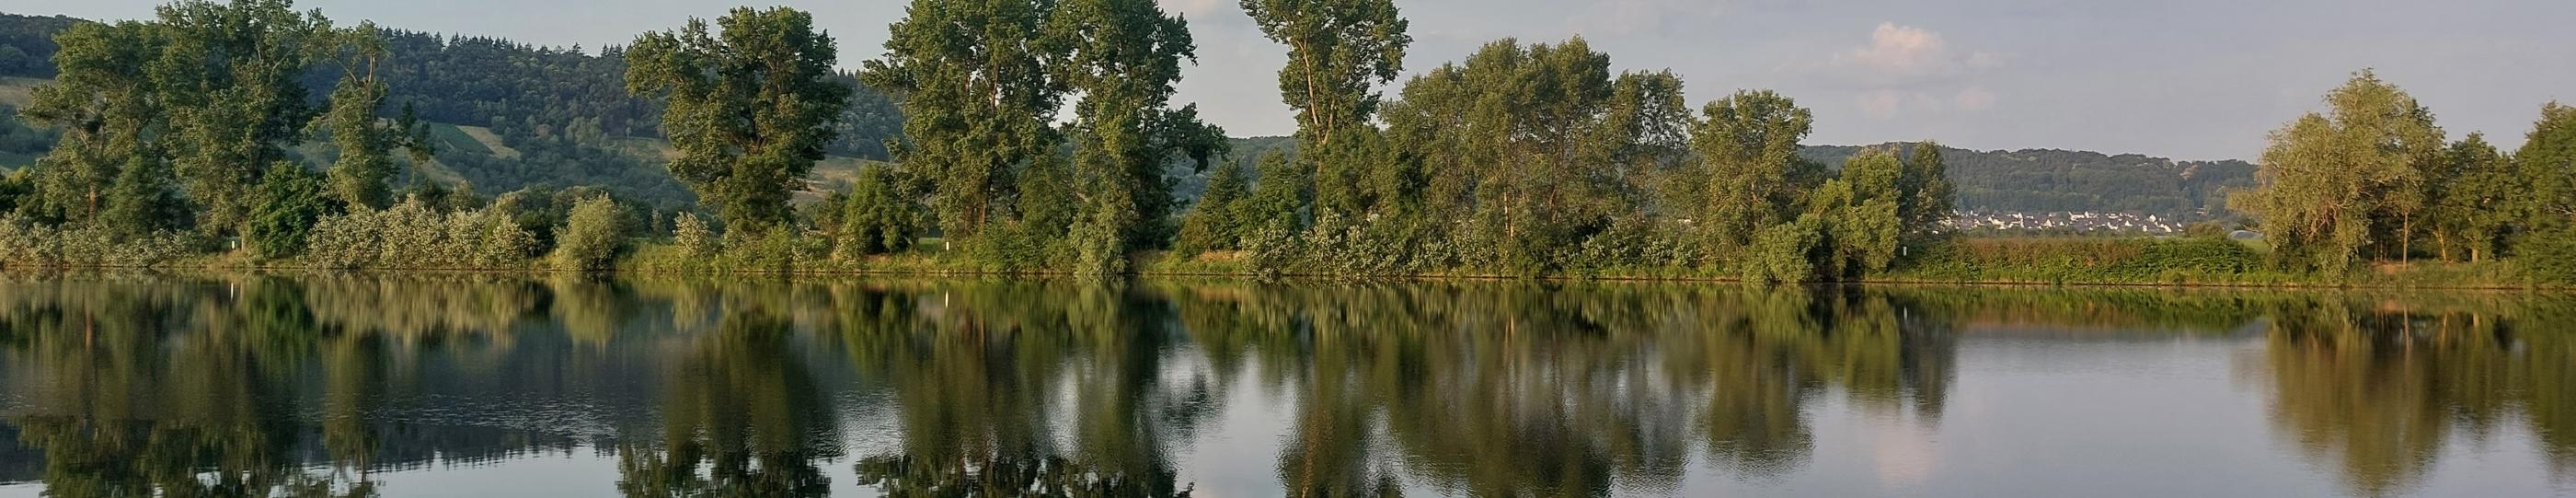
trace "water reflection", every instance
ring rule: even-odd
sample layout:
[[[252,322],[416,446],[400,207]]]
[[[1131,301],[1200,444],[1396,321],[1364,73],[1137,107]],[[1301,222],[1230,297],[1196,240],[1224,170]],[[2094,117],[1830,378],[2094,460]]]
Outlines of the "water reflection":
[[[1964,340],[2031,327],[2246,340],[2260,355],[2235,373],[2266,397],[2272,432],[2354,495],[2417,491],[2453,439],[2536,446],[2553,475],[2576,475],[2575,337],[2549,327],[2576,319],[2567,299],[2502,296],[2406,299],[2351,295],[2127,290],[1799,289],[1619,284],[1260,284],[1220,281],[1150,281],[1112,285],[1019,281],[534,280],[507,278],[11,276],[0,285],[0,431],[15,433],[16,448],[0,448],[0,481],[33,482],[54,496],[439,495],[384,484],[387,472],[435,473],[543,456],[607,459],[614,474],[528,476],[603,482],[602,492],[641,496],[824,496],[838,489],[898,496],[1187,496],[1234,470],[1266,473],[1267,489],[1225,489],[1235,495],[1581,495],[1685,493],[1696,475],[1757,484],[1813,472],[1829,451],[1816,421],[1827,405],[1934,434],[1955,411]],[[1241,455],[1267,462],[1263,469],[1209,469],[1200,463]],[[1224,439],[1227,427],[1269,439]]]

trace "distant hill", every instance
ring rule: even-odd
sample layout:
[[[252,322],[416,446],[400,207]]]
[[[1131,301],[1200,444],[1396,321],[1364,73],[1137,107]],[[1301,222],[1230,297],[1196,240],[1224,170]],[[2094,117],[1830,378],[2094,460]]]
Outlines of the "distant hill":
[[[407,102],[437,126],[438,160],[420,170],[426,178],[467,184],[486,196],[526,187],[601,185],[628,197],[665,206],[692,203],[694,198],[662,169],[668,146],[658,138],[659,104],[625,94],[621,47],[602,47],[595,56],[584,49],[531,46],[498,38],[457,36],[393,30],[386,33],[392,53],[382,71],[391,83],[393,112]],[[2224,191],[2253,185],[2253,165],[2242,161],[2178,161],[2140,155],[2057,150],[1979,151],[1944,148],[1950,174],[1959,187],[1961,208],[1994,211],[2100,211],[2190,217],[2222,210]],[[854,177],[858,168],[887,159],[884,142],[901,134],[902,115],[892,100],[852,81],[859,90],[845,117],[843,136],[828,148],[834,157],[817,166],[812,182],[820,190]],[[53,76],[51,35],[84,20],[0,14],[0,111],[24,104],[27,90]],[[0,112],[0,171],[26,166],[50,148],[52,133],[17,124],[14,112]],[[1231,158],[1252,174],[1260,158],[1272,151],[1294,154],[1296,141],[1287,137],[1233,138]],[[1171,165],[1175,196],[1193,200],[1204,190],[1207,174],[1186,163]],[[1801,151],[1806,158],[1837,167],[1863,146],[1815,146]],[[309,144],[295,149],[309,161],[326,164],[333,152],[327,147]],[[322,66],[306,79],[309,86],[326,89],[340,70]]]
[[[468,183],[476,192],[488,195],[530,187],[602,186],[636,200],[667,206],[691,204],[695,198],[663,172],[659,103],[627,95],[623,81],[625,66],[620,47],[604,47],[595,55],[579,47],[561,48],[526,45],[499,38],[444,35],[388,29],[389,58],[379,71],[390,83],[388,117],[408,103],[426,120],[441,124],[437,163],[424,169],[432,179]],[[22,167],[51,148],[50,134],[18,124],[13,107],[24,104],[27,90],[54,76],[52,36],[84,20],[0,14],[0,107],[11,108],[0,120],[0,170]],[[843,80],[855,88],[853,104],[845,113],[841,137],[826,148],[836,165],[886,159],[885,141],[900,134],[902,117],[892,100],[844,75]],[[342,70],[326,64],[304,78],[315,100],[323,98]],[[328,163],[331,149],[309,145],[295,148],[308,162]]]
[[[2189,218],[2223,215],[2226,191],[2254,186],[2255,165],[2241,160],[2183,161],[2133,154],[2108,155],[2098,152],[2039,149],[1980,151],[1943,147],[1944,162],[1957,189],[1962,210],[2029,212],[2084,211],[2148,214]],[[1836,168],[1866,146],[1811,146],[1800,151],[1804,157]],[[1904,148],[1907,144],[1885,144],[1877,146]]]

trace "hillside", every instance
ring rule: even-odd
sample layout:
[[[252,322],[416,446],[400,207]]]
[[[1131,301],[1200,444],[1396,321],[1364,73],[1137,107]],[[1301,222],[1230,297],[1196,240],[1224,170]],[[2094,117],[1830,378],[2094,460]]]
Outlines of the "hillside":
[[[1957,189],[1962,210],[2021,212],[2094,211],[2190,218],[2223,215],[2226,191],[2253,186],[2255,165],[2242,160],[2182,161],[2136,154],[2107,155],[2099,152],[2039,149],[1980,151],[1943,147],[1944,162]],[[1813,146],[1802,149],[1801,156],[1836,167],[1866,146]],[[1904,147],[1904,144],[1883,144],[1878,147]]]
[[[420,170],[426,178],[465,184],[486,195],[529,187],[604,186],[622,195],[658,205],[685,205],[694,198],[660,169],[669,147],[658,138],[659,104],[625,94],[620,46],[598,49],[537,47],[497,38],[444,35],[394,30],[387,32],[392,61],[384,70],[392,84],[394,106],[410,105],[437,127],[438,160]],[[1947,148],[1944,152],[1964,209],[2019,212],[2101,211],[2188,217],[2220,214],[2226,190],[2252,185],[2253,165],[2242,161],[2179,161],[2141,155],[2043,149],[1981,151]],[[844,118],[843,137],[827,148],[833,158],[817,166],[811,182],[820,190],[849,180],[860,167],[887,159],[885,141],[900,134],[902,116],[892,100],[850,80],[860,90]],[[0,108],[23,104],[28,90],[51,75],[52,34],[80,20],[0,14]],[[24,167],[50,147],[51,133],[18,125],[13,112],[0,119],[0,170]],[[1294,154],[1294,141],[1285,137],[1234,138],[1232,158],[1252,174],[1260,157],[1273,150]],[[1172,165],[1175,196],[1194,200],[1204,189],[1207,175],[1183,163]],[[1814,146],[1801,151],[1809,159],[1837,166],[1862,146]],[[339,69],[325,66],[306,79],[309,86],[326,89]],[[328,162],[328,147],[299,147],[309,161]]]
[[[659,103],[627,95],[623,81],[625,66],[618,46],[596,50],[532,46],[503,39],[387,30],[388,62],[378,70],[392,83],[387,116],[408,105],[435,125],[437,160],[420,169],[424,177],[467,187],[485,196],[518,189],[597,185],[637,201],[664,206],[690,205],[695,198],[661,169],[667,148],[658,137]],[[53,35],[85,20],[0,14],[0,109],[0,171],[24,167],[51,147],[52,133],[25,127],[16,120],[15,106],[25,104],[28,90],[52,77]],[[886,158],[885,141],[900,132],[901,115],[891,100],[843,75],[844,82],[858,89],[842,124],[842,137],[826,147],[838,165]],[[342,70],[325,64],[303,78],[317,103]],[[309,163],[329,162],[330,148],[309,145],[293,148]]]

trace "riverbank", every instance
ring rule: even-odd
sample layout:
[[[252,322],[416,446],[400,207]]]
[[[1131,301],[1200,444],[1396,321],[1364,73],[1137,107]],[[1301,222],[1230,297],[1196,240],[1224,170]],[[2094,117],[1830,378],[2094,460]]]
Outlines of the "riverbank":
[[[2342,275],[2279,271],[2264,261],[2260,249],[2218,239],[1973,239],[1944,242],[1900,258],[1886,272],[1805,283],[1913,285],[2170,287],[2293,289],[2507,290],[2568,290],[2575,286],[2529,279],[2512,261],[2383,263]],[[1009,268],[974,262],[961,253],[926,248],[894,255],[837,257],[817,248],[798,247],[791,243],[693,252],[669,243],[639,242],[600,272],[654,275],[877,275],[937,277],[1071,277],[1073,272],[1042,268]],[[1293,261],[1264,269],[1243,252],[1213,252],[1187,256],[1158,251],[1130,255],[1127,276],[1262,279],[1416,280],[1498,280],[1744,283],[1736,271],[1716,266],[1647,265],[1568,269],[1532,274],[1459,269],[1360,274],[1319,271]],[[344,268],[313,264],[299,259],[263,260],[245,251],[194,255],[144,250],[154,257],[51,258],[52,264],[25,264],[26,258],[0,262],[7,269],[103,269],[225,271],[304,271],[510,273],[567,273],[540,257],[509,265],[444,265]]]

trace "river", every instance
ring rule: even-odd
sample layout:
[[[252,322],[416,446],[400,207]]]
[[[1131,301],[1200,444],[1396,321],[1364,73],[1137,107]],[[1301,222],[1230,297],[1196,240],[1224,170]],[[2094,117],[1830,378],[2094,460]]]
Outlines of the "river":
[[[77,274],[0,276],[0,495],[607,496],[1354,496],[2547,496],[2576,494],[2576,298],[2535,294],[1925,287],[1762,287],[1628,283],[1369,283],[1146,279],[1116,284],[996,279],[583,278]]]

